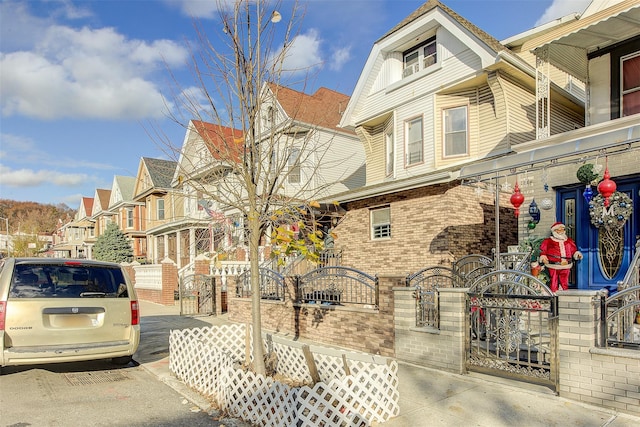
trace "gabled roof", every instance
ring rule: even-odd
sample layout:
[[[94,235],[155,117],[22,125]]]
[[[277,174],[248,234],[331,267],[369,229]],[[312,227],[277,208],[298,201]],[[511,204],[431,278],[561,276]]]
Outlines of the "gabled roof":
[[[496,39],[477,27],[437,0],[429,0],[395,26],[381,38],[375,42],[364,66],[341,122],[341,127],[350,128],[357,125],[356,120],[360,122],[372,119],[375,117],[359,117],[354,120],[354,115],[366,100],[368,92],[375,86],[379,72],[390,52],[403,52],[418,45],[441,27],[445,29],[465,46],[476,54],[482,69],[488,69],[502,63],[523,68],[524,73],[535,73],[534,69],[522,61],[507,47],[502,44]],[[476,77],[476,72],[470,72],[467,77],[471,78]],[[394,106],[386,105],[389,112]],[[456,76],[460,81],[465,76]],[[384,114],[383,110],[375,114]],[[396,83],[401,85],[401,80]]]
[[[171,188],[171,181],[177,165],[177,162],[173,161],[143,157],[142,159],[151,180],[152,187],[159,188]]]
[[[274,83],[268,83],[267,87],[276,98],[276,100],[289,118],[298,122],[340,131],[344,133],[345,129],[339,128],[338,126],[349,101],[349,96],[329,89],[324,87],[319,88],[312,96]]]
[[[109,199],[111,194],[111,190],[109,189],[96,189],[96,194],[94,198],[98,198],[98,204],[94,207],[99,207],[101,211],[102,210],[107,210],[108,208]]]
[[[486,44],[497,52],[507,49],[499,41],[452,10],[438,0],[429,0],[408,16],[394,27],[377,41],[376,43],[378,43],[422,16],[436,8],[440,8]]]
[[[244,145],[243,132],[240,130],[227,127],[197,120],[191,120],[196,131],[200,136],[214,159],[218,160],[239,162]]]

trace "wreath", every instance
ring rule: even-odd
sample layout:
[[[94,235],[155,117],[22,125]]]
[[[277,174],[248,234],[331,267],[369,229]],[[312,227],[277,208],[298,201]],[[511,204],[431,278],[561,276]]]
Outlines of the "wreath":
[[[609,207],[604,207],[604,197],[600,194],[593,197],[589,204],[589,211],[591,220],[591,224],[598,228],[601,227],[618,229],[622,228],[629,217],[630,217],[633,210],[633,202],[626,194],[616,191],[609,198]]]

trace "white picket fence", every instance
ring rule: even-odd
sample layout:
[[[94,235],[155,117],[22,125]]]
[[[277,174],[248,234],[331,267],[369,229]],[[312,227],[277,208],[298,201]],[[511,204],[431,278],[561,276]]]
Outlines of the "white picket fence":
[[[398,366],[395,360],[373,355],[325,348],[302,344],[275,336],[268,339],[265,344],[277,355],[277,373],[294,381],[312,385],[312,379],[303,351],[303,346],[311,351],[321,381],[312,386],[293,387],[265,376],[255,374],[241,367],[245,359],[245,348],[247,327],[243,325],[224,325],[171,331],[169,339],[170,359],[169,369],[186,384],[216,402],[220,410],[226,411],[230,416],[239,418],[256,425],[268,427],[314,426],[369,426],[373,421],[381,423],[399,414]]]

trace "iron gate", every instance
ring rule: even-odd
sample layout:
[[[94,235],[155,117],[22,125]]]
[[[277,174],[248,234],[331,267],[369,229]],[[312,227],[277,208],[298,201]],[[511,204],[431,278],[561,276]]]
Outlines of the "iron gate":
[[[466,366],[468,370],[511,378],[544,385],[556,390],[558,384],[557,329],[557,299],[543,283],[529,274],[510,270],[490,272],[478,278],[470,287],[467,299],[469,327]]]
[[[215,314],[216,303],[215,292],[215,280],[214,276],[197,274],[185,276],[181,278],[179,285],[180,315],[210,315]]]

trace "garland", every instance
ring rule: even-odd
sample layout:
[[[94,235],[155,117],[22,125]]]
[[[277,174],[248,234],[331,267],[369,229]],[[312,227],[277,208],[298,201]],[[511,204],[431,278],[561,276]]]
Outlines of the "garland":
[[[633,202],[626,194],[616,191],[609,198],[609,207],[604,207],[604,197],[599,194],[593,197],[589,204],[589,211],[591,220],[591,224],[597,228],[602,227],[609,229],[618,229],[622,228],[629,217],[630,217],[633,210]]]

